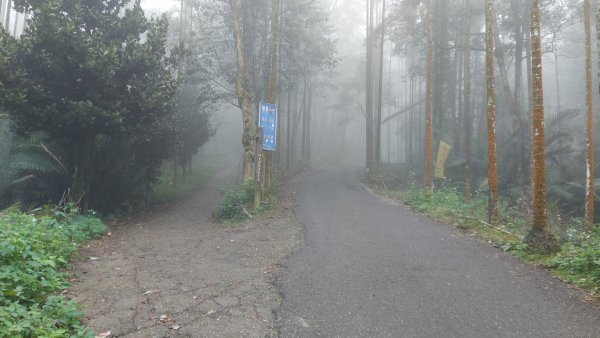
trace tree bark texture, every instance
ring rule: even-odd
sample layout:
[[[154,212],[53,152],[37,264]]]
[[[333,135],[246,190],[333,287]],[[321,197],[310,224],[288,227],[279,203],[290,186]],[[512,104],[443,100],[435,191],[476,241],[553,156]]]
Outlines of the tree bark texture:
[[[277,91],[277,78],[278,74],[277,65],[277,61],[279,20],[279,0],[272,0],[271,25],[270,50],[269,51],[269,78],[267,96],[267,102],[271,104],[276,104],[277,99],[276,95]],[[263,191],[268,199],[270,195],[273,160],[272,162],[273,155],[271,151],[263,151],[263,156],[265,163],[265,168],[263,184]],[[279,119],[277,119],[277,123],[279,124]]]
[[[366,46],[367,50],[366,55],[367,68],[366,73],[366,105],[365,109],[366,119],[366,163],[367,175],[370,179],[374,171],[374,140],[373,133],[374,129],[373,110],[373,53],[372,42],[373,38],[372,34],[373,30],[374,8],[374,0],[367,0],[367,37]]]
[[[375,171],[379,176],[381,163],[381,141],[382,137],[381,128],[383,97],[383,79],[384,57],[385,35],[385,9],[386,1],[382,0],[381,23],[380,29],[381,29],[380,41],[379,74],[377,106],[377,109],[375,125],[376,129],[375,134],[375,159],[374,166]]]
[[[230,0],[230,4],[233,23],[233,32],[236,50],[237,62],[237,74],[235,86],[239,104],[242,113],[243,127],[242,144],[244,149],[243,168],[243,183],[249,183],[253,178],[255,155],[256,129],[253,117],[252,102],[252,96],[249,89],[250,77],[247,67],[246,58],[243,45],[244,44],[242,27],[238,9],[238,0]]]
[[[465,0],[465,34],[464,71],[464,93],[465,141],[465,196],[467,200],[472,200],[472,145],[473,123],[473,114],[471,94],[471,17],[470,0]]]
[[[585,214],[585,219],[588,224],[593,224],[594,220],[594,176],[595,172],[594,163],[593,125],[593,89],[592,70],[591,25],[591,7],[590,0],[584,0],[584,15],[585,37],[585,58],[586,80],[586,122],[587,136],[586,149],[587,153],[586,174],[586,191]]]
[[[426,20],[427,30],[427,50],[426,65],[427,71],[426,88],[426,106],[425,149],[424,182],[425,188],[430,191],[433,189],[433,154],[432,139],[433,95],[433,33],[432,0],[427,0],[427,16]]]
[[[525,239],[525,243],[535,250],[545,253],[556,252],[559,248],[557,241],[550,232],[547,219],[546,200],[545,144],[544,113],[544,101],[542,67],[541,32],[539,0],[530,0],[532,57],[532,66],[533,108],[531,116],[532,130],[532,187],[533,199],[532,203],[533,217],[532,229]]]
[[[489,197],[488,213],[489,223],[494,225],[498,223],[499,219],[498,200],[498,181],[497,177],[496,120],[495,87],[494,62],[494,19],[493,0],[486,0],[486,71],[487,93],[487,143],[488,165],[488,179]]]

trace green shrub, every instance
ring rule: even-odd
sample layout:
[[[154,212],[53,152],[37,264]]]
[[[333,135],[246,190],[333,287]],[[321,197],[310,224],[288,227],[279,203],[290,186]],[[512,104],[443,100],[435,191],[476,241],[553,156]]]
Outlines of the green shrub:
[[[79,215],[72,206],[59,210],[43,209],[31,215],[14,210],[0,212],[0,337],[38,337],[93,336],[80,323],[82,315],[74,303],[55,293],[68,287],[65,274],[61,270],[65,268],[81,243],[106,230],[102,222],[92,215]]]
[[[223,197],[213,212],[213,217],[219,220],[239,221],[248,218],[247,211],[252,205],[254,201],[254,196],[256,187],[254,182],[251,182],[244,185],[234,184],[230,185],[223,193]],[[246,213],[244,210],[246,207]]]
[[[566,243],[562,246],[562,250],[557,255],[550,259],[549,266],[555,268],[561,277],[580,286],[591,288],[595,291],[600,291],[600,228],[596,228],[595,231],[588,233],[571,231],[571,236],[576,239]]]

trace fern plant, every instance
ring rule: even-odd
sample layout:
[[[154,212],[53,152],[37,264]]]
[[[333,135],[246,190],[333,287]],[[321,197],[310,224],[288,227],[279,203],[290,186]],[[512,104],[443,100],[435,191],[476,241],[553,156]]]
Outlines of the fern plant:
[[[25,206],[42,202],[46,202],[61,193],[64,189],[67,170],[58,157],[42,143],[42,137],[38,135],[31,136],[27,139],[19,139],[12,130],[10,120],[4,115],[0,115],[0,208],[16,203]]]

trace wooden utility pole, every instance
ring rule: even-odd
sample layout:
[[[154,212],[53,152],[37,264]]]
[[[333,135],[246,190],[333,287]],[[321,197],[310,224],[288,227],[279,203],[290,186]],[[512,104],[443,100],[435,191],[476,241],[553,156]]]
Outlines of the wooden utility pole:
[[[489,223],[496,225],[499,221],[498,198],[497,161],[496,136],[496,116],[495,95],[494,40],[493,23],[494,19],[493,0],[486,0],[486,71],[487,93],[487,142],[488,164],[488,178],[489,196],[488,215]]]

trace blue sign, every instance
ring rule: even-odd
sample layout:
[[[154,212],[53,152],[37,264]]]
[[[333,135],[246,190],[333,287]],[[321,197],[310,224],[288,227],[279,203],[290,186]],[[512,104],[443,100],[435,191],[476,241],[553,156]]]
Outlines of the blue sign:
[[[268,104],[261,101],[259,108],[259,125],[262,129],[263,134],[262,143],[262,149],[269,151],[275,151],[276,147],[277,135],[277,105]]]

